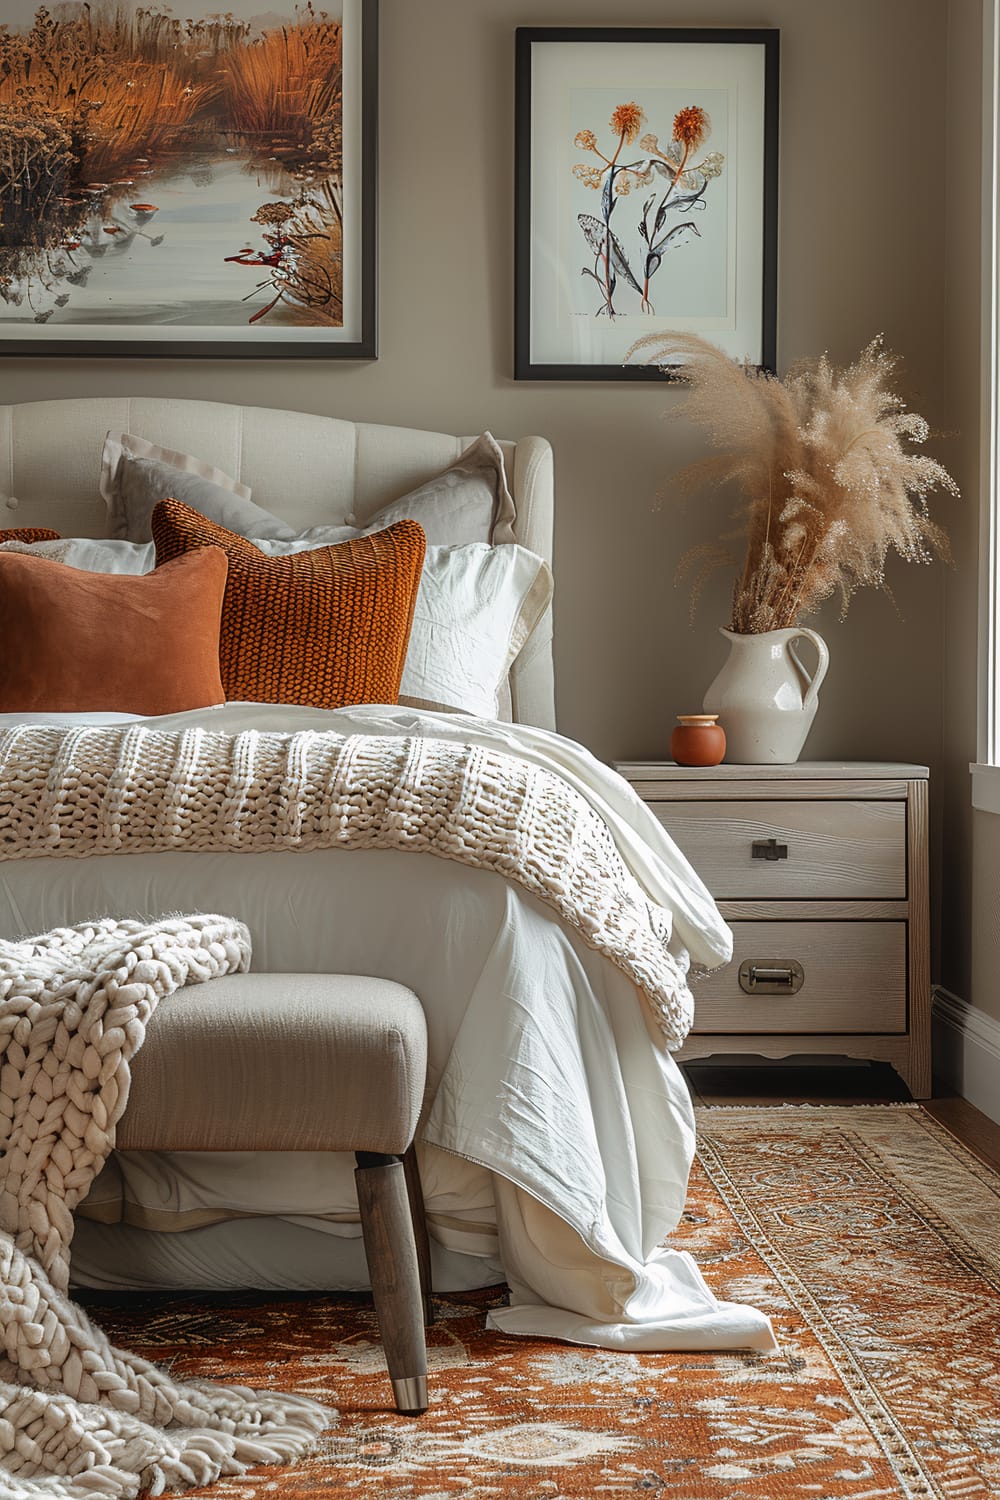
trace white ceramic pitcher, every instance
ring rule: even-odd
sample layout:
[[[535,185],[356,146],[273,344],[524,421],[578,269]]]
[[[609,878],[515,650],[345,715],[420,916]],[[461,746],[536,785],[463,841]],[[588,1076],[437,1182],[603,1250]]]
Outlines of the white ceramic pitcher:
[[[755,634],[743,634],[724,629],[720,631],[730,643],[730,656],[704,696],[704,711],[717,714],[727,736],[726,762],[737,764],[791,764],[798,760],[818,707],[818,692],[830,662],[827,646],[818,633],[800,626]],[[815,671],[810,674],[791,644],[801,637],[811,642],[819,657]]]

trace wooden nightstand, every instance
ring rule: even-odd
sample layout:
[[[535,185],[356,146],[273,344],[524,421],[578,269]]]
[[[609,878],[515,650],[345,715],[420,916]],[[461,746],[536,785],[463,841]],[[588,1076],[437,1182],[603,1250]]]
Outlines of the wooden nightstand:
[[[784,766],[725,765],[695,769],[664,762],[617,763],[617,767],[682,849],[709,888],[735,935],[734,960],[727,968],[694,981],[696,1012],[693,1030],[679,1056],[684,1061],[720,1053],[779,1057],[791,1054],[837,1054],[890,1062],[918,1099],[931,1093],[927,808],[927,768],[916,765],[806,762]]]

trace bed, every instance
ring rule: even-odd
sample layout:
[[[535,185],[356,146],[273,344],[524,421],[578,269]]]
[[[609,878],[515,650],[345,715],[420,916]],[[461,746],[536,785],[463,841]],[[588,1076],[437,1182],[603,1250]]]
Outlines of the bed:
[[[477,861],[406,829],[365,842],[284,836],[266,848],[208,842],[81,842],[0,844],[0,939],[109,914],[152,917],[182,910],[223,911],[248,923],[257,970],[372,973],[408,984],[423,998],[430,1032],[429,1084],[419,1144],[437,1285],[458,1290],[508,1281],[511,1305],[491,1315],[504,1330],[628,1348],[774,1347],[768,1320],[751,1308],[717,1300],[689,1256],[662,1243],[680,1220],[694,1143],[693,1111],[673,1055],[689,964],[709,969],[728,957],[728,935],[704,886],[625,782],[555,730],[551,604],[538,593],[539,563],[493,695],[487,712],[459,712],[433,689],[435,626],[423,625],[430,683],[393,703],[370,702],[334,710],[298,703],[234,701],[166,714],[17,710],[0,716],[0,815],[11,814],[10,766],[19,766],[22,811],[106,761],[109,786],[129,746],[155,746],[190,768],[193,756],[285,755],[287,745],[382,754],[422,787],[430,760],[413,770],[411,747],[425,745],[452,777],[504,773],[518,786],[519,807],[556,806],[565,842],[540,839],[556,872],[526,880],[513,841]],[[107,492],[106,433],[142,435],[130,458],[196,455],[209,484],[220,478],[305,540],[288,544],[294,552],[315,547],[320,528],[363,530],[367,522],[455,465],[482,440],[217,403],[122,398],[39,402],[0,409],[0,527],[54,529],[63,538],[104,538],[116,522]],[[367,1284],[349,1161],[304,1153],[120,1153],[114,1155],[77,1215],[72,1264],[76,1284],[100,1287],[355,1288]],[[542,438],[499,444],[506,485],[478,556],[519,552],[552,561],[552,454]],[[604,893],[575,909],[558,875],[575,862],[584,885],[591,865],[607,864]],[[452,566],[446,537],[437,536],[433,567]],[[661,992],[674,1021],[672,1038],[650,997]],[[10,543],[15,556],[40,545]],[[613,917],[619,936],[601,937]]]

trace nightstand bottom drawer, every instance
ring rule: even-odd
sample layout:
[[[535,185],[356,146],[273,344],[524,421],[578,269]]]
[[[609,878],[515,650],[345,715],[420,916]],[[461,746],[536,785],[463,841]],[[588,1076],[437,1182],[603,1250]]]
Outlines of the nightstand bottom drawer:
[[[905,922],[847,921],[733,922],[734,959],[727,968],[693,982],[695,1005],[694,1035],[733,1033],[832,1033],[869,1034],[906,1033],[907,926]]]

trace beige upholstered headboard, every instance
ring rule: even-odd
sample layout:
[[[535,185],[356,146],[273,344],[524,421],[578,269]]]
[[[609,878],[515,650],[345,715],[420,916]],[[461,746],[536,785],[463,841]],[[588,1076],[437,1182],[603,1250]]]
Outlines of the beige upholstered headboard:
[[[362,522],[382,505],[446,467],[472,438],[262,408],[177,399],[99,397],[0,405],[0,527],[50,526],[68,537],[107,535],[107,511],[98,489],[102,446],[107,429],[126,430],[165,446],[194,454],[250,486],[255,501],[298,529],[322,523]],[[529,437],[517,442],[501,442],[517,511],[516,540],[551,563],[553,518],[552,450],[544,438]],[[551,612],[547,612],[510,671],[513,719],[546,728],[555,728]]]

